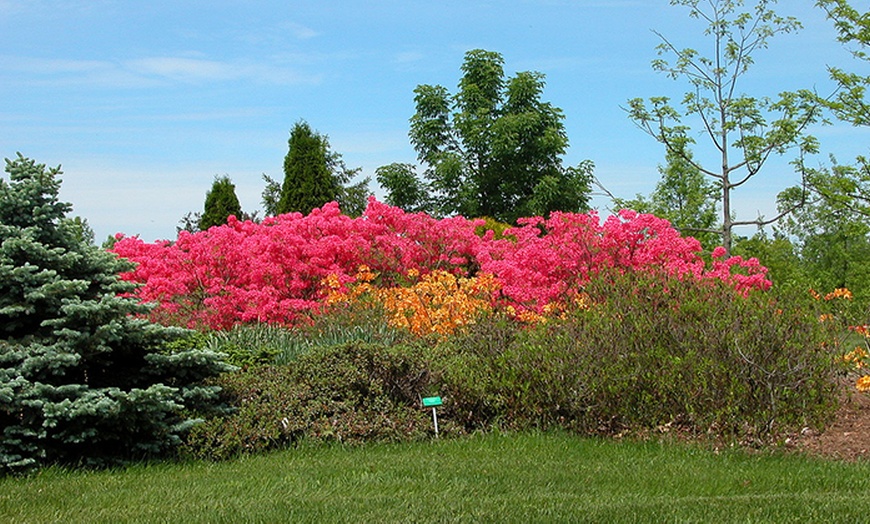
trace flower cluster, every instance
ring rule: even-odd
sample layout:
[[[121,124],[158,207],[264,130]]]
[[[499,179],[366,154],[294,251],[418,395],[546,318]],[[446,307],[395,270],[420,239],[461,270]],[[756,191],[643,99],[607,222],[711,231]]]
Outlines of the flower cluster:
[[[810,294],[815,300],[824,302],[831,312],[819,315],[819,322],[832,322],[839,326],[846,326],[845,333],[853,332],[863,338],[863,345],[857,345],[839,358],[846,367],[848,373],[859,375],[854,385],[858,391],[870,392],[870,376],[865,374],[870,367],[870,326],[863,324],[854,323],[854,317],[849,311],[854,296],[848,288],[839,288],[824,295],[810,288]],[[838,347],[853,340],[852,336],[843,335],[838,343]]]
[[[474,232],[484,221],[455,217],[438,220],[421,213],[408,213],[371,198],[361,218],[344,216],[335,202],[304,215],[293,213],[267,218],[261,224],[229,217],[228,224],[197,233],[181,232],[175,242],[146,243],[135,237],[119,236],[112,251],[135,262],[137,268],[123,277],[142,284],[135,295],[144,301],[159,303],[153,315],[160,322],[223,330],[239,323],[258,322],[292,324],[307,314],[319,312],[333,292],[359,280],[358,269],[364,265],[371,274],[367,285],[389,291],[396,305],[417,302],[434,305],[447,296],[436,287],[443,286],[475,300],[490,300],[490,307],[512,308],[519,317],[551,314],[577,298],[584,284],[601,270],[634,271],[660,271],[683,278],[723,280],[742,293],[771,286],[758,260],[724,256],[724,250],[715,252],[711,263],[703,261],[700,244],[694,238],[682,236],[665,220],[627,210],[601,221],[596,213],[554,213],[547,219],[538,216],[524,219],[497,239],[491,230],[480,236]],[[417,318],[411,309],[404,309],[406,318]],[[447,302],[442,307],[462,309]]]
[[[394,287],[381,290],[378,295],[389,315],[388,320],[393,326],[406,328],[416,335],[423,336],[430,334],[449,335],[462,326],[472,323],[479,313],[492,311],[492,296],[499,286],[491,274],[481,274],[473,278],[459,277],[447,272],[438,270],[422,276],[418,282],[408,287]]]

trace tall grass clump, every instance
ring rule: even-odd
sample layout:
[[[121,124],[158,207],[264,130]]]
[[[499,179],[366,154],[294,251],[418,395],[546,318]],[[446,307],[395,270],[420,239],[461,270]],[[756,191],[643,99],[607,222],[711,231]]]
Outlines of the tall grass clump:
[[[409,334],[390,326],[382,310],[377,304],[357,302],[332,307],[328,314],[313,315],[306,321],[292,327],[266,323],[238,324],[227,330],[212,330],[200,332],[198,345],[209,350],[225,354],[228,362],[240,367],[273,364],[282,365],[294,362],[298,357],[318,348],[324,348],[354,342],[385,344],[398,344],[409,338]]]

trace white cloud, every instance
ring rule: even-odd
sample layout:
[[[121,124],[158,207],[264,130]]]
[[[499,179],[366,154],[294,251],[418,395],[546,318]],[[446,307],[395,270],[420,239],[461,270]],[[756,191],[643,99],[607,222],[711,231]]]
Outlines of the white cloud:
[[[293,22],[287,22],[282,24],[280,28],[288,30],[295,38],[302,40],[309,39],[319,36],[320,33],[306,26]]]
[[[0,78],[10,84],[41,85],[88,85],[121,88],[151,86],[168,83],[198,83],[236,81],[244,81],[275,85],[316,84],[321,83],[322,75],[303,72],[292,66],[266,62],[234,61],[223,61],[181,56],[153,56],[118,62],[99,60],[48,59],[40,58],[0,56]]]
[[[408,51],[410,52],[403,52],[399,53],[394,56],[394,62],[404,64],[406,63],[417,62],[424,59],[426,56],[419,52]]]
[[[148,76],[155,76],[184,81],[198,81],[202,80],[211,81],[237,79],[243,76],[243,72],[237,68],[227,63],[217,61],[179,57],[150,57],[129,61],[125,65],[136,73]]]

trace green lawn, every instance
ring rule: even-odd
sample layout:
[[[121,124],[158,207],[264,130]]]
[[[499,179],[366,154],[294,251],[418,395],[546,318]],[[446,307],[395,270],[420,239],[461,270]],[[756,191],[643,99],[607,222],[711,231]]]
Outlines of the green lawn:
[[[73,472],[51,469],[29,478],[0,479],[0,522],[481,522],[857,522],[870,520],[870,463],[849,464],[774,454],[749,455],[741,452],[714,453],[697,447],[595,440],[560,434],[489,435],[412,444],[376,444],[357,447],[315,446],[221,463],[157,464],[103,472]]]

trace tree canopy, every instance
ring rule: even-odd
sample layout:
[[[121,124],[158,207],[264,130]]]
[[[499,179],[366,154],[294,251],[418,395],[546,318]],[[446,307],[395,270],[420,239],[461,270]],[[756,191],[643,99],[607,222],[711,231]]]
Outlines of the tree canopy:
[[[392,169],[382,172],[382,184],[387,184],[388,200],[407,203],[410,207],[424,208],[436,215],[489,216],[510,223],[523,216],[545,215],[554,210],[579,211],[588,209],[593,165],[588,160],[575,167],[563,167],[561,158],[569,147],[561,110],[542,99],[545,75],[535,72],[520,72],[512,77],[505,77],[502,57],[499,53],[476,49],[466,53],[456,95],[439,85],[420,85],[414,90],[416,111],[411,120],[410,139],[425,167],[425,183],[408,188],[405,183],[408,173]],[[408,202],[409,195],[416,198]]]

